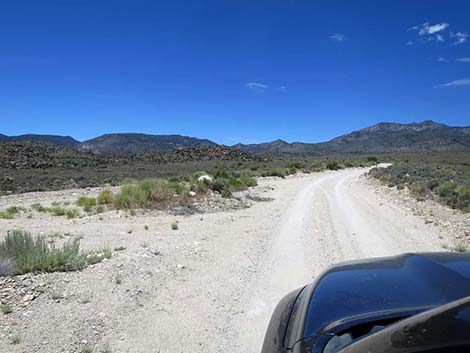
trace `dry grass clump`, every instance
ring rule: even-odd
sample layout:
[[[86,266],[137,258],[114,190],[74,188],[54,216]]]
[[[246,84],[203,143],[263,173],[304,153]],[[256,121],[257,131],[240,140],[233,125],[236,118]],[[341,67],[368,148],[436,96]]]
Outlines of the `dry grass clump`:
[[[111,251],[106,249],[102,251],[86,254],[80,251],[80,243],[79,239],[74,239],[67,242],[60,247],[50,246],[45,236],[33,236],[29,233],[22,231],[15,230],[7,232],[6,236],[0,243],[0,265],[0,269],[4,275],[21,274],[38,271],[45,272],[55,272],[74,271],[83,269],[86,265],[96,263],[105,258],[111,258]],[[95,254],[103,254],[101,257]]]

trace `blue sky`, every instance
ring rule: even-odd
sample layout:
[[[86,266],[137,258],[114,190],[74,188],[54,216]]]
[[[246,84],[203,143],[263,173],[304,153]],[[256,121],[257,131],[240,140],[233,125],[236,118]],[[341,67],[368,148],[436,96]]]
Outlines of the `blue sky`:
[[[108,132],[141,132],[159,134],[175,133],[206,138],[225,144],[260,142],[280,138],[290,141],[318,142],[383,121],[412,122],[431,119],[452,125],[470,125],[470,1],[373,1],[249,0],[179,1],[17,0],[2,3],[0,14],[0,103],[1,134],[42,133],[71,135],[81,141]]]

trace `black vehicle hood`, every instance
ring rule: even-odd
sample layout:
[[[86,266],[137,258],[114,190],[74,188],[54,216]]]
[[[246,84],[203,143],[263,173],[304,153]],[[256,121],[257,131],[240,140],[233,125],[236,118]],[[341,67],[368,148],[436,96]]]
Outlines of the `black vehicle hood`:
[[[407,254],[391,257],[354,261],[340,264],[328,270],[317,279],[310,301],[303,334],[303,338],[313,338],[323,334],[332,323],[357,316],[389,311],[407,311],[418,308],[426,309],[445,304],[470,295],[470,254],[444,253],[425,253],[421,254]]]

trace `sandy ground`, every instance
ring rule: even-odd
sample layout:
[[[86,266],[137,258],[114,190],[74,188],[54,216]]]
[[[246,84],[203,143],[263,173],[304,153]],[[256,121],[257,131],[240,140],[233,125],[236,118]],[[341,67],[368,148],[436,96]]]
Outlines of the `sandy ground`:
[[[262,178],[252,193],[272,200],[253,203],[250,208],[184,216],[174,216],[159,212],[144,212],[131,217],[115,211],[73,220],[36,213],[29,219],[24,216],[11,220],[0,220],[2,234],[8,229],[24,229],[33,233],[62,234],[66,237],[81,236],[84,249],[98,248],[106,244],[112,248],[124,245],[125,250],[115,252],[110,260],[87,268],[83,272],[30,275],[10,280],[0,279],[0,300],[14,306],[13,312],[0,318],[0,352],[83,352],[87,347],[94,352],[259,352],[270,315],[278,300],[290,291],[309,282],[328,266],[343,260],[421,251],[445,251],[455,240],[455,234],[469,228],[469,217],[460,213],[434,212],[433,216],[444,218],[430,222],[426,207],[439,208],[433,203],[413,207],[413,201],[405,195],[394,193],[363,176],[367,169],[349,169],[285,178]],[[0,209],[13,204],[27,206],[40,200],[44,204],[57,200],[73,200],[79,194],[94,194],[95,190],[27,194],[0,198]],[[446,223],[455,223],[456,216],[460,226],[449,233]],[[170,224],[178,220],[179,230],[172,230]],[[25,300],[26,295],[32,295],[33,300]]]

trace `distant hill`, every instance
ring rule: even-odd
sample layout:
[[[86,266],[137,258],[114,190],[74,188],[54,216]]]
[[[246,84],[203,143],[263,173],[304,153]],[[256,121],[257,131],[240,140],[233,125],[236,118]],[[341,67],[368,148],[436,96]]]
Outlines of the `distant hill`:
[[[0,142],[17,142],[24,141],[43,142],[47,142],[56,144],[61,146],[68,147],[73,147],[77,146],[80,142],[69,136],[49,135],[28,134],[15,136],[9,136],[0,134]]]
[[[458,151],[470,151],[470,126],[464,127],[454,127],[428,120],[420,123],[403,124],[397,123],[381,123],[337,137],[327,142],[318,143],[288,142],[281,140],[256,144],[237,144],[231,147],[252,154],[278,155],[282,154],[311,155],[323,155],[335,153],[378,153],[443,151],[441,152]],[[103,135],[81,143],[69,136],[43,135],[30,135],[12,136],[0,135],[0,142],[12,142],[25,141],[54,143],[63,147],[73,148],[81,152],[90,152],[101,155],[119,155],[142,154],[166,151],[173,151],[195,147],[220,146],[210,140],[178,135],[153,135],[134,133],[118,133]]]
[[[216,146],[217,144],[209,140],[177,135],[153,135],[133,133],[119,133],[115,134],[106,134],[79,144],[76,148],[81,151],[89,151],[98,154],[113,154],[117,155],[130,154],[135,154],[173,150],[191,147],[208,146]]]
[[[427,120],[420,123],[403,124],[395,123],[382,123],[337,137],[327,142],[319,143],[304,143],[300,142],[288,143],[281,140],[258,144],[244,145],[240,144],[233,146],[247,152],[258,154],[271,154],[275,153],[296,154],[319,154],[342,153],[379,153],[402,152],[449,151],[470,151],[470,127],[453,127]]]
[[[279,139],[274,141],[257,144],[241,144],[241,143],[231,146],[234,148],[239,149],[248,153],[259,154],[270,152],[281,152],[289,148],[290,144],[285,141]]]

